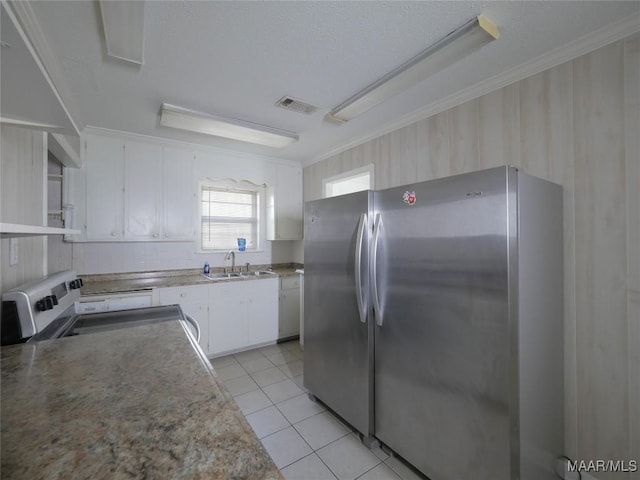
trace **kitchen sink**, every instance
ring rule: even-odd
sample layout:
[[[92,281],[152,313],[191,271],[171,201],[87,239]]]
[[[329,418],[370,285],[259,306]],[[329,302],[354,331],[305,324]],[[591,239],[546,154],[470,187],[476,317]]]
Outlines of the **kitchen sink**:
[[[204,277],[210,280],[225,280],[242,277],[240,273],[212,273],[210,274],[203,274]]]
[[[245,277],[260,276],[273,276],[277,274],[273,272],[264,270],[266,271],[243,272],[240,274]]]

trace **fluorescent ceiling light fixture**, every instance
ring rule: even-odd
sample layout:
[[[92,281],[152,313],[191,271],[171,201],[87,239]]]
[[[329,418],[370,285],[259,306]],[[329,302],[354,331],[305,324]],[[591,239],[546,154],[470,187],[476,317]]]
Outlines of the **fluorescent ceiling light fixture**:
[[[199,112],[165,103],[161,107],[160,124],[163,126],[232,139],[271,147],[280,148],[287,146],[297,141],[299,137],[295,133],[241,120]]]
[[[126,0],[120,1],[100,0],[100,7],[108,55],[123,60],[140,65],[144,64],[144,16],[145,2],[140,0]]]
[[[465,24],[417,55],[368,86],[333,109],[328,115],[328,119],[342,123],[348,121],[360,115],[373,107],[402,92],[466,56],[499,37],[499,32],[496,26],[484,16],[480,15]]]

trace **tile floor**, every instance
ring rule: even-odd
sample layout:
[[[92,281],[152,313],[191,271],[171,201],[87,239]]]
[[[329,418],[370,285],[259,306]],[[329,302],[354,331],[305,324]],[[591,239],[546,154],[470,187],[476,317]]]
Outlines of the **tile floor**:
[[[420,480],[419,476],[394,457],[390,457],[379,448],[370,450],[363,446],[355,432],[321,405],[310,400],[303,387],[303,355],[298,340],[213,359],[212,363],[219,377],[233,396],[241,410],[286,479],[291,480],[337,480],[349,479],[372,480]]]

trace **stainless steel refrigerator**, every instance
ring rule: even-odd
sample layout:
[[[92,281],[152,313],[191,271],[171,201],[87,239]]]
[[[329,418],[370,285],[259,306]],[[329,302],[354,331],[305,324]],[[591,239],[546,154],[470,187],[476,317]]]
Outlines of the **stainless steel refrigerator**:
[[[373,436],[433,480],[553,480],[556,459],[563,455],[563,295],[562,188],[507,166],[374,192],[369,191],[306,203],[305,208],[305,332],[304,387],[355,427],[369,441]]]

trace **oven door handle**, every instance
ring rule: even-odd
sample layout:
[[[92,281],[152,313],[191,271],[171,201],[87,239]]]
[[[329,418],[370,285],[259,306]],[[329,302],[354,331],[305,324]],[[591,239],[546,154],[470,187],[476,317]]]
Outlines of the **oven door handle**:
[[[196,331],[196,340],[199,344],[201,333],[200,328],[198,323],[194,318],[190,316],[185,314],[185,319],[191,324],[192,324]]]

